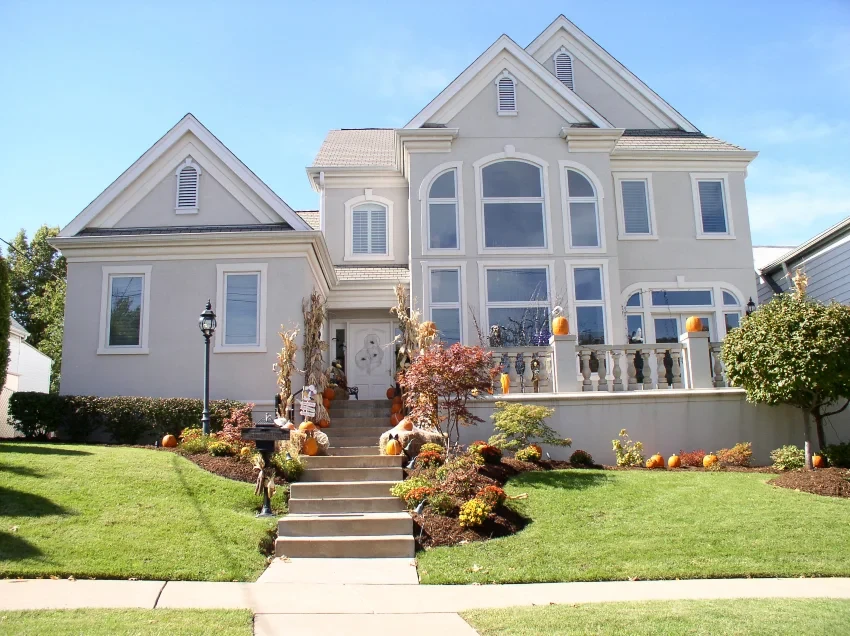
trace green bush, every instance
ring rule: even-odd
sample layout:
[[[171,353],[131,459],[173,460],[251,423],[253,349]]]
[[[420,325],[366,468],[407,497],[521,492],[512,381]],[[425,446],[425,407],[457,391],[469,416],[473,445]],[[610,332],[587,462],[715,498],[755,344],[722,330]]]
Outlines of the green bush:
[[[444,492],[438,491],[434,491],[428,498],[428,504],[435,513],[444,516],[448,516],[453,513],[456,507],[455,502],[451,496]]]
[[[535,446],[528,446],[515,452],[515,458],[520,461],[529,462],[538,462],[541,458],[541,453]]]
[[[787,445],[771,451],[770,456],[773,462],[773,467],[780,470],[791,470],[803,468],[805,465],[805,453],[803,449],[792,445]]]
[[[850,442],[842,442],[844,443],[828,445],[823,448],[821,453],[828,461],[831,466],[841,468],[850,468]]]
[[[594,465],[594,461],[590,453],[580,449],[578,449],[572,453],[569,459],[570,464],[574,466],[592,467]]]
[[[426,443],[421,446],[419,453],[430,452],[436,452],[442,455],[446,452],[442,445],[435,443]]]
[[[203,454],[208,452],[208,446],[214,440],[209,436],[201,436],[189,438],[179,444],[178,450],[184,454],[190,455],[197,454]]]
[[[294,456],[290,455],[287,459],[287,452],[280,452],[272,455],[272,463],[275,467],[279,475],[287,482],[291,483],[299,481],[305,469],[305,465],[300,456]]]
[[[411,478],[397,483],[392,486],[390,490],[390,494],[403,500],[405,500],[408,493],[415,488],[432,487],[433,485],[430,481],[422,477],[411,477]]]
[[[16,392],[11,395],[9,402],[9,417],[11,425],[28,439],[45,439],[49,434],[58,432],[62,424],[67,407],[65,398],[59,395],[31,392]]]
[[[642,442],[630,440],[626,429],[621,429],[618,439],[612,441],[612,446],[616,456],[617,466],[640,466],[644,465],[643,446]]]
[[[476,527],[482,525],[492,510],[492,506],[486,502],[477,498],[473,498],[462,505],[460,509],[459,518],[459,522],[462,527]]]
[[[0,254],[0,389],[5,385],[10,353],[10,338],[11,320],[10,313],[11,309],[10,305],[11,295],[9,268],[5,259]],[[0,412],[0,419],[6,420],[6,414]]]
[[[554,410],[547,407],[497,401],[495,405],[495,412],[491,415],[496,433],[489,440],[489,444],[504,450],[515,451],[528,446],[535,442],[558,446],[571,446],[572,440],[568,438],[561,438],[556,431],[544,423],[544,420],[554,414]]]
[[[210,455],[217,457],[231,456],[235,454],[233,447],[229,443],[221,441],[211,441],[207,446],[207,450]]]

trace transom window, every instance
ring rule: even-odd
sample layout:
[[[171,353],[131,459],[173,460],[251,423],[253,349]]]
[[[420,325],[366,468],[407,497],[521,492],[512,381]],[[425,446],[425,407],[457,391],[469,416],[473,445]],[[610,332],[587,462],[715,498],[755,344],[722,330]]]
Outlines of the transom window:
[[[437,176],[431,184],[428,191],[427,205],[428,213],[428,249],[458,249],[459,243],[457,170],[453,168]]]
[[[709,306],[713,305],[712,292],[709,290],[653,290],[651,293],[651,301],[653,306]]]
[[[441,340],[450,345],[461,341],[461,299],[460,268],[436,268],[430,270],[430,318],[437,326]]]
[[[570,236],[570,243],[572,248],[600,247],[597,205],[597,194],[591,182],[586,176],[574,169],[567,169],[567,197],[569,212]]]
[[[356,255],[367,255],[371,254],[382,255],[387,255],[388,251],[387,228],[387,208],[381,204],[373,203],[364,203],[352,209],[352,253]]]
[[[602,268],[598,267],[573,267],[573,287],[577,326],[578,344],[585,345],[605,344],[605,311],[603,291]]]
[[[485,268],[486,311],[487,323],[491,336],[496,327],[505,346],[547,345],[549,337],[550,306],[548,268]]]
[[[488,248],[521,248],[525,247],[542,248],[546,246],[542,169],[538,166],[528,162],[516,160],[503,160],[485,166],[481,171],[482,179],[484,246]]]

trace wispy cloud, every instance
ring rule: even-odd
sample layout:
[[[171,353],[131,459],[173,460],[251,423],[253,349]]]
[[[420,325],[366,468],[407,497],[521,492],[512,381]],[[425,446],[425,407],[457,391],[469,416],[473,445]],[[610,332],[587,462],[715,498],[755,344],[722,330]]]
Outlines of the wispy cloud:
[[[357,67],[361,69],[362,76],[380,97],[419,100],[430,100],[449,84],[454,75],[440,64],[428,65],[411,60],[402,53],[382,48],[368,48],[360,51]]]
[[[808,142],[845,135],[850,135],[850,122],[844,121],[830,121],[826,118],[812,113],[795,114],[779,111],[771,111],[758,114],[753,118],[751,133],[755,141],[764,144],[783,144],[803,142]]]

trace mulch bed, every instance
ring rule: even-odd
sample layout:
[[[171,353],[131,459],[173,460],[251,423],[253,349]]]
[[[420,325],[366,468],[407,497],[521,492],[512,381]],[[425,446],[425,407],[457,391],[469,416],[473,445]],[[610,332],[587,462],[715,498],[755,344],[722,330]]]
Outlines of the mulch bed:
[[[236,457],[216,457],[206,454],[196,454],[192,455],[183,455],[189,460],[204,469],[217,475],[234,480],[244,482],[255,483],[257,478],[257,473],[250,462]]]
[[[768,482],[769,484],[780,487],[824,496],[850,498],[850,470],[835,468],[826,468],[811,471],[805,470],[796,470],[783,473]]]

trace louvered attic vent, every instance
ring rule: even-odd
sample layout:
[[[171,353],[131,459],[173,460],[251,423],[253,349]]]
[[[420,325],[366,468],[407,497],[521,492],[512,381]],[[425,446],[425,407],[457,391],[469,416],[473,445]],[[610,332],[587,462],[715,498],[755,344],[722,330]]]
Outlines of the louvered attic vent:
[[[516,114],[516,87],[515,80],[506,71],[496,80],[498,97],[498,112],[500,115],[505,114]]]
[[[191,158],[187,158],[180,166],[177,171],[177,184],[176,213],[183,214],[196,213],[198,210],[198,198],[200,167],[191,160]]]
[[[570,89],[574,90],[572,59],[568,53],[563,49],[554,55],[555,74],[557,79]]]

